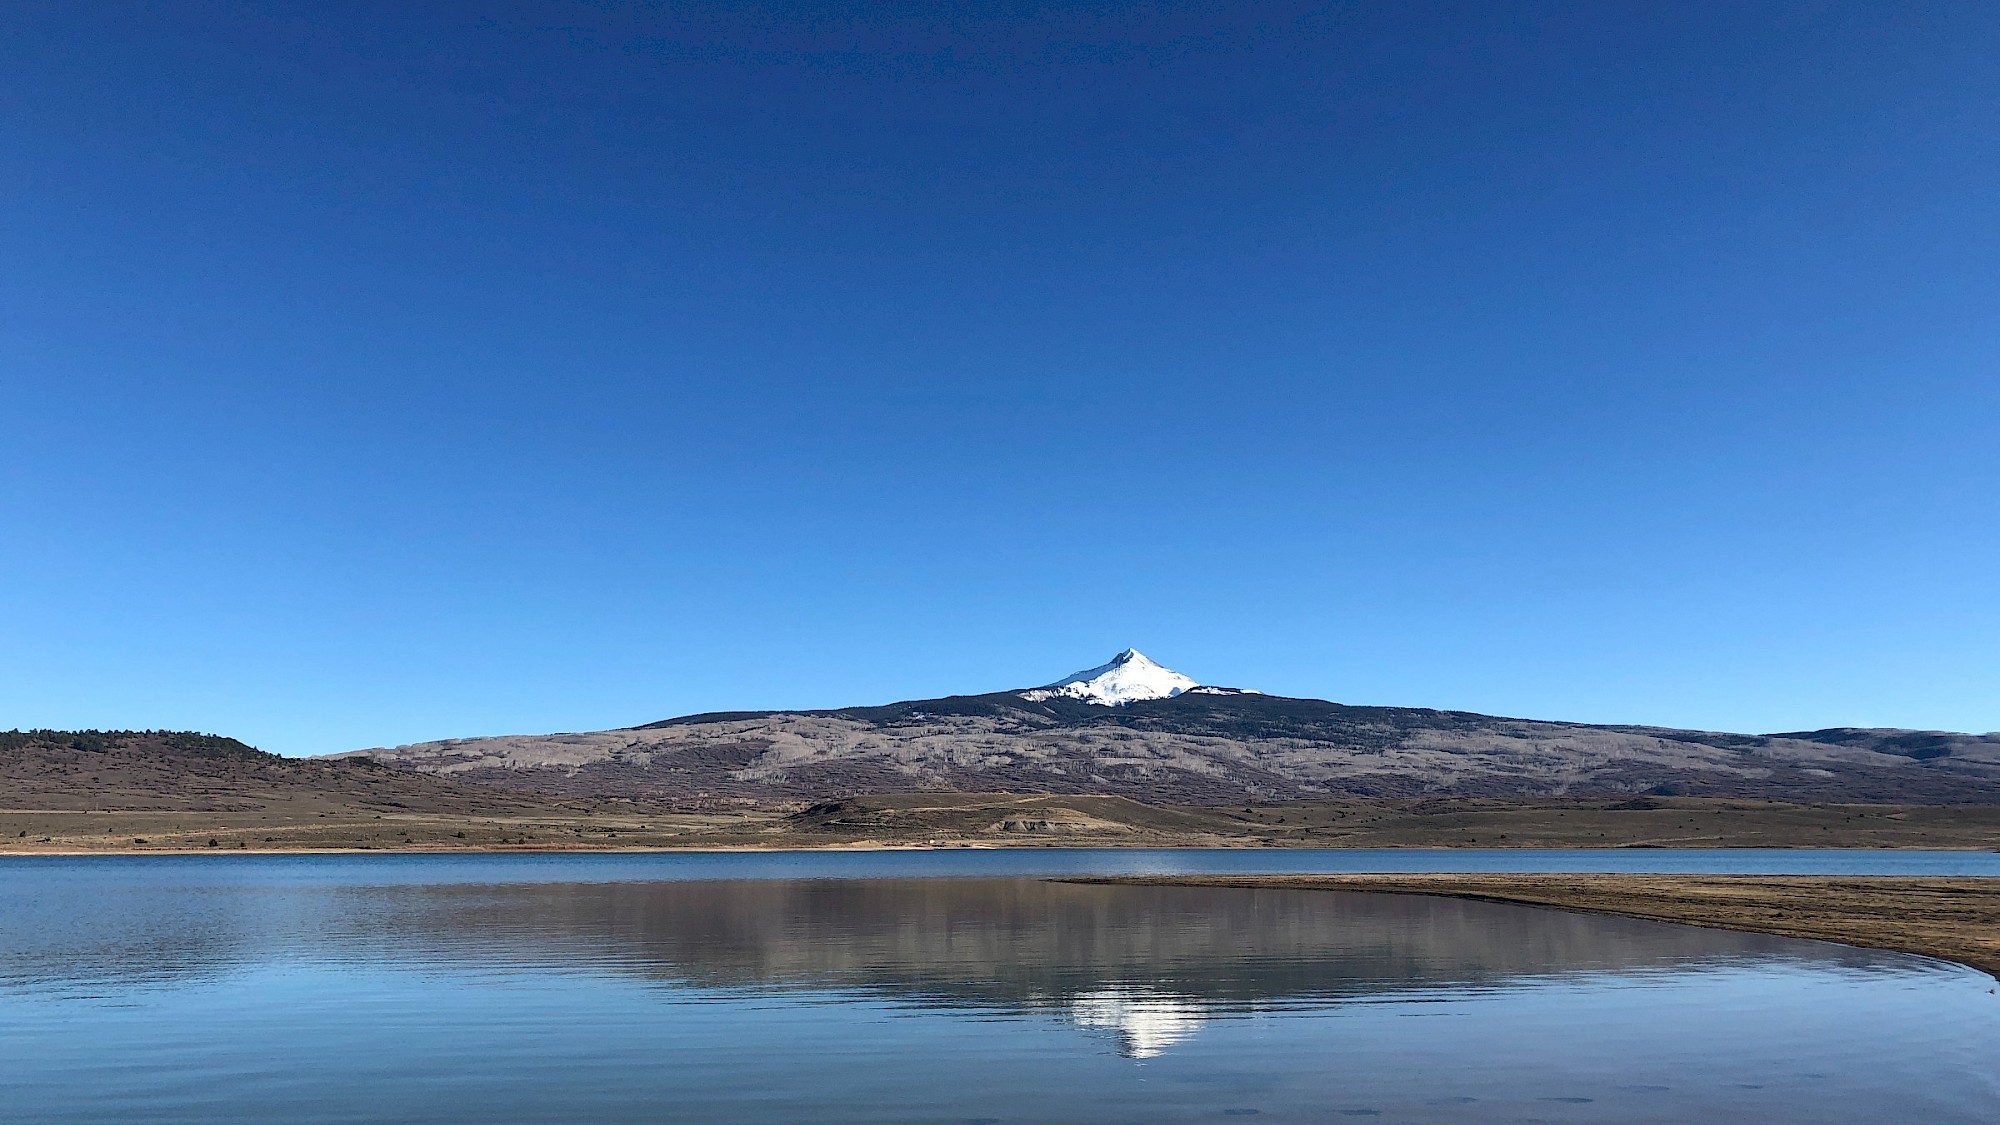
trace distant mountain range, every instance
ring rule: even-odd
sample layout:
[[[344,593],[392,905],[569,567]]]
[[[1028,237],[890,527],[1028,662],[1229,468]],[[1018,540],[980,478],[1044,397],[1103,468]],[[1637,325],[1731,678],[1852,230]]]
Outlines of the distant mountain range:
[[[811,800],[860,794],[922,791],[1104,793],[1160,804],[1350,797],[1696,795],[1815,801],[2000,801],[2000,735],[1852,728],[1755,735],[1529,720],[1417,708],[1358,706],[1203,685],[1128,649],[1107,663],[1041,687],[831,710],[708,713],[600,732],[456,739],[355,752],[394,766],[515,789],[576,796]]]

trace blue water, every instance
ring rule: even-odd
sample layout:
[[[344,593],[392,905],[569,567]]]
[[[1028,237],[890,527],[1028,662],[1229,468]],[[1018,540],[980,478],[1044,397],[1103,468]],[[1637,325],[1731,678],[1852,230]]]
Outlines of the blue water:
[[[202,883],[371,885],[526,882],[593,882],[719,879],[907,878],[989,876],[1044,877],[1103,875],[1489,872],[1985,876],[2000,877],[2000,852],[1825,849],[1245,849],[972,848],[935,850],[492,854],[47,856],[0,857],[0,882],[25,872],[61,871],[70,885],[186,878]]]
[[[1019,852],[439,856],[105,857],[0,860],[0,1123],[341,1123],[988,1122],[1537,1122],[1982,1123],[2000,1120],[2000,1003],[1992,977],[1931,959],[1767,936],[1447,899],[1331,892],[1059,884],[1022,873],[1374,870],[1773,870],[1962,873],[1977,854],[1893,852]]]

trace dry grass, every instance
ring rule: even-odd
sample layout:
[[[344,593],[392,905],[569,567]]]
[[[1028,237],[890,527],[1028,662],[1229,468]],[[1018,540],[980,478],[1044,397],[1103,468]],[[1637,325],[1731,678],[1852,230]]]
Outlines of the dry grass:
[[[998,846],[1429,847],[1811,847],[1992,849],[2000,845],[2000,805],[1815,805],[1707,798],[1542,801],[1460,800],[1301,802],[1228,806],[1153,806],[1120,797],[942,793],[854,797],[805,807],[676,808],[662,802],[568,799],[487,790],[406,773],[341,767],[333,776],[352,791],[321,783],[256,786],[234,778],[173,791],[157,785],[92,786],[42,795],[31,806],[0,807],[0,852],[361,849],[392,850],[532,850],[644,848]]]

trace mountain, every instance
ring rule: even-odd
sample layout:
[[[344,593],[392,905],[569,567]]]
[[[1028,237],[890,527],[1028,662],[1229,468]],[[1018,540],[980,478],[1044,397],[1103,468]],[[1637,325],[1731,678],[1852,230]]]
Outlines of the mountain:
[[[1345,797],[1707,795],[1814,801],[2000,801],[2000,736],[1851,728],[1755,735],[1541,721],[1418,708],[1357,706],[1202,685],[1128,649],[1110,662],[1042,687],[830,710],[706,713],[600,732],[456,739],[360,751],[383,763],[503,787],[574,796],[795,800],[916,791],[1102,793],[1159,803],[1206,803]]]
[[[1021,693],[1022,698],[1034,703],[1061,697],[1110,707],[1138,701],[1173,697],[1199,686],[1191,678],[1160,666],[1136,650],[1128,648],[1103,665],[1081,671],[1045,687]]]

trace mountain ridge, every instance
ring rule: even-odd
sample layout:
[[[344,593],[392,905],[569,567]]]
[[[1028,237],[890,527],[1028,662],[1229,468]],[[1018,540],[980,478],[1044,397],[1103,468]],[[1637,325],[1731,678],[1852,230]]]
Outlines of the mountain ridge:
[[[237,850],[548,851],[667,848],[964,846],[1315,847],[1754,847],[1795,846],[1992,848],[2000,803],[1812,803],[1701,797],[1331,799],[1193,804],[1148,803],[1108,794],[908,791],[820,799],[574,797],[534,791],[547,777],[529,768],[511,790],[388,766],[361,755],[337,760],[285,758],[224,737],[183,731],[0,731],[0,852],[28,854]],[[586,773],[581,778],[630,785],[631,778]]]
[[[2000,735],[1846,727],[1768,735],[1524,719],[1427,708],[1364,706],[1203,686],[1162,668],[1191,687],[1146,672],[1152,684],[1178,688],[1142,698],[1111,691],[1070,694],[1032,688],[843,708],[699,713],[608,731],[448,740],[361,751],[385,763],[499,786],[578,796],[711,797],[795,800],[910,791],[998,791],[1107,794],[1154,802],[1201,803],[1346,797],[1531,797],[1633,794],[1735,796],[1777,799],[1952,802],[2000,799]],[[1116,659],[1090,673],[1133,664]]]

